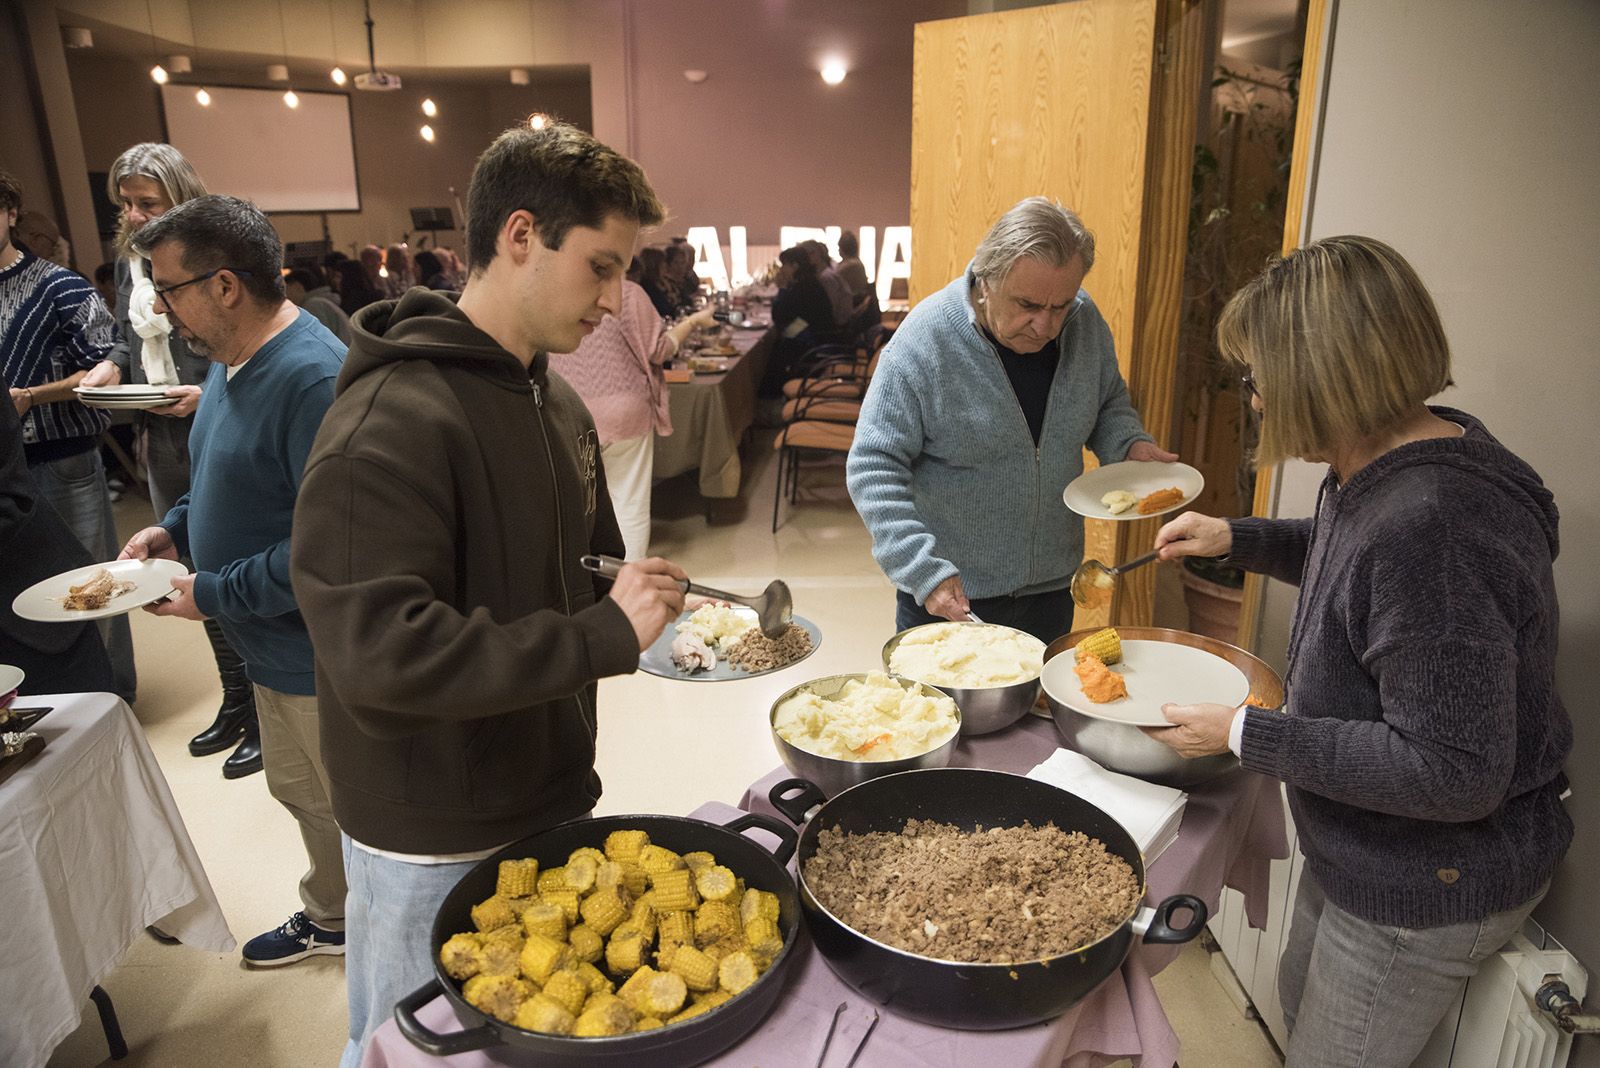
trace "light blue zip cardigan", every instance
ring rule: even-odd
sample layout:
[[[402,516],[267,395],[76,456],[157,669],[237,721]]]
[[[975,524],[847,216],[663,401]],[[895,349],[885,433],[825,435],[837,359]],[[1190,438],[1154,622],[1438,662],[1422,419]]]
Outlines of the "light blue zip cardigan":
[[[1083,554],[1083,522],[1062,503],[1063,489],[1083,471],[1082,450],[1087,445],[1103,463],[1122,461],[1134,442],[1148,439],[1119,372],[1109,328],[1088,294],[1080,289],[1059,336],[1060,358],[1037,448],[995,348],[982,334],[968,297],[973,278],[966,272],[913,309],[884,350],[866,396],[847,464],[847,484],[853,501],[873,539],[873,556],[892,582],[922,603],[941,581],[959,573],[969,599],[1044,592],[1066,587]]]

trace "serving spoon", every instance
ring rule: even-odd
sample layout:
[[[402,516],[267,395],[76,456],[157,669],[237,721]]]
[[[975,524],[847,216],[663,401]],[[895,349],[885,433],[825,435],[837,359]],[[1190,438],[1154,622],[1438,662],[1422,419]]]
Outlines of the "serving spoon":
[[[769,638],[781,637],[793,621],[792,596],[786,582],[774,579],[760,596],[743,596],[703,586],[687,580],[678,583],[683,592],[744,605],[757,611],[759,628]],[[615,579],[623,565],[623,561],[609,556],[585,555],[579,559],[583,567],[606,578]]]
[[[1110,597],[1117,577],[1129,571],[1157,560],[1159,556],[1159,550],[1154,550],[1124,564],[1111,568],[1096,559],[1086,559],[1078,567],[1071,580],[1071,594],[1075,603],[1085,608],[1103,604]]]

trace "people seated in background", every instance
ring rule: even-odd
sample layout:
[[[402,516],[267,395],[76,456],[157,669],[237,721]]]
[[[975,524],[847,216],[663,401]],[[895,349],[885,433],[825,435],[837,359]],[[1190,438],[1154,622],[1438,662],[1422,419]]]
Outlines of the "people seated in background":
[[[386,274],[384,262],[384,249],[374,244],[368,244],[359,251],[358,258],[369,288],[380,294],[379,299],[386,295]],[[346,305],[344,310],[353,315],[355,310]]]
[[[607,487],[626,548],[627,561],[646,557],[651,530],[650,508],[655,437],[672,434],[667,392],[662,366],[696,328],[714,326],[713,309],[707,308],[666,328],[646,293],[637,283],[623,282],[620,309],[609,316],[569,354],[550,354],[550,368],[571,383],[590,410],[596,424]]]
[[[466,271],[463,262],[453,249],[447,246],[441,246],[433,250],[441,265],[442,273],[438,281],[445,290],[459,291],[465,283]]]
[[[664,277],[668,288],[668,295],[673,299],[675,311],[691,306],[700,288],[700,280],[693,270],[694,256],[693,251],[687,243],[680,240],[675,240],[664,249],[665,257]]]
[[[460,279],[453,267],[455,261],[453,254],[447,249],[418,252],[414,258],[417,277],[417,284],[429,289],[439,291],[458,291],[460,287]]]
[[[838,275],[845,282],[854,303],[858,304],[871,291],[865,266],[859,258],[859,241],[854,231],[846,230],[841,233],[838,243],[840,259],[835,268]]]
[[[386,299],[383,289],[372,284],[364,249],[362,261],[345,260],[337,264],[338,288],[341,308],[348,315],[353,316],[362,309],[373,303]]]
[[[106,562],[115,556],[117,539],[106,477],[97,442],[111,422],[106,410],[81,405],[73,391],[91,369],[108,357],[117,337],[112,314],[88,280],[63,267],[38,257],[12,238],[24,196],[18,181],[0,171],[0,375],[8,381],[9,401],[22,421],[25,459],[41,497],[53,506],[93,559]],[[101,629],[114,663],[116,693],[131,704],[136,694],[136,677],[131,634],[125,616],[117,616]]]
[[[833,322],[837,328],[842,328],[853,319],[855,305],[849,285],[835,269],[827,247],[821,241],[807,240],[798,246],[808,257],[819,281],[830,302]]]
[[[34,210],[24,210],[19,213],[14,231],[17,242],[41,259],[71,269],[71,248],[69,243],[65,240],[57,223],[50,217]]]
[[[341,341],[348,346],[351,336],[350,319],[338,302],[338,298],[318,274],[308,268],[296,268],[288,273],[285,279],[286,292],[290,300],[310,313]]]
[[[661,248],[646,247],[639,250],[633,261],[637,267],[635,280],[645,292],[658,314],[666,319],[677,315],[677,303],[665,274],[666,266],[666,254]]]
[[[384,256],[384,266],[386,273],[384,280],[384,288],[386,296],[395,300],[408,289],[417,284],[415,271],[408,247],[403,243],[389,245]]]
[[[798,245],[780,252],[780,268],[774,280],[779,288],[772,305],[772,322],[779,335],[758,392],[764,399],[781,397],[783,383],[794,375],[798,361],[809,350],[834,338],[838,329],[831,301],[817,275],[813,254]]]

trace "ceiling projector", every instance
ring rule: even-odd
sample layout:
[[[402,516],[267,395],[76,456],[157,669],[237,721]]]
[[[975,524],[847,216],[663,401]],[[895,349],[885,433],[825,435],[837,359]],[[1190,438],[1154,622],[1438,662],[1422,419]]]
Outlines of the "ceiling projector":
[[[402,88],[402,80],[400,76],[393,73],[378,70],[374,70],[369,72],[357,74],[353,79],[356,88],[360,90],[373,91],[394,91]]]

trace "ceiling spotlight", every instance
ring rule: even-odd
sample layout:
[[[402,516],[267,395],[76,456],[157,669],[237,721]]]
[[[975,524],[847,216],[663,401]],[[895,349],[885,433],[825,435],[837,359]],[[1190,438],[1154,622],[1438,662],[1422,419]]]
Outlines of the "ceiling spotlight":
[[[420,127],[420,135],[424,141],[431,143],[435,141],[435,132],[431,125],[425,124]]]
[[[212,98],[207,89],[201,86],[196,92],[195,97],[196,103],[203,107],[209,107],[212,102]]]
[[[708,76],[708,72],[702,69],[688,69],[683,72],[685,79],[693,84],[699,84],[705,82]]]
[[[509,79],[511,84],[519,86],[526,86],[530,84],[530,79],[529,72],[525,69],[516,68],[509,71]]]
[[[346,73],[340,67],[336,66],[330,71],[330,77],[335,85],[341,86],[345,85],[348,79]]]
[[[266,71],[268,79],[274,81],[289,81],[289,75],[288,67],[284,64],[272,64],[267,66]]]
[[[824,82],[829,85],[838,85],[845,79],[847,71],[846,65],[842,59],[830,58],[824,61],[820,69],[820,73]]]
[[[191,73],[192,69],[190,57],[185,54],[174,54],[167,57],[166,66],[170,73],[177,74]]]
[[[548,125],[549,119],[544,113],[533,113],[528,120],[529,127],[535,130],[542,130]]]
[[[292,109],[299,108],[300,100],[297,94],[291,88],[283,94],[283,101],[286,106]]]
[[[167,83],[169,79],[167,70],[158,63],[150,69],[149,75],[157,85],[163,85]]]
[[[438,109],[434,101],[430,98],[425,98],[421,105],[421,110],[425,116],[432,117],[437,114]]]

